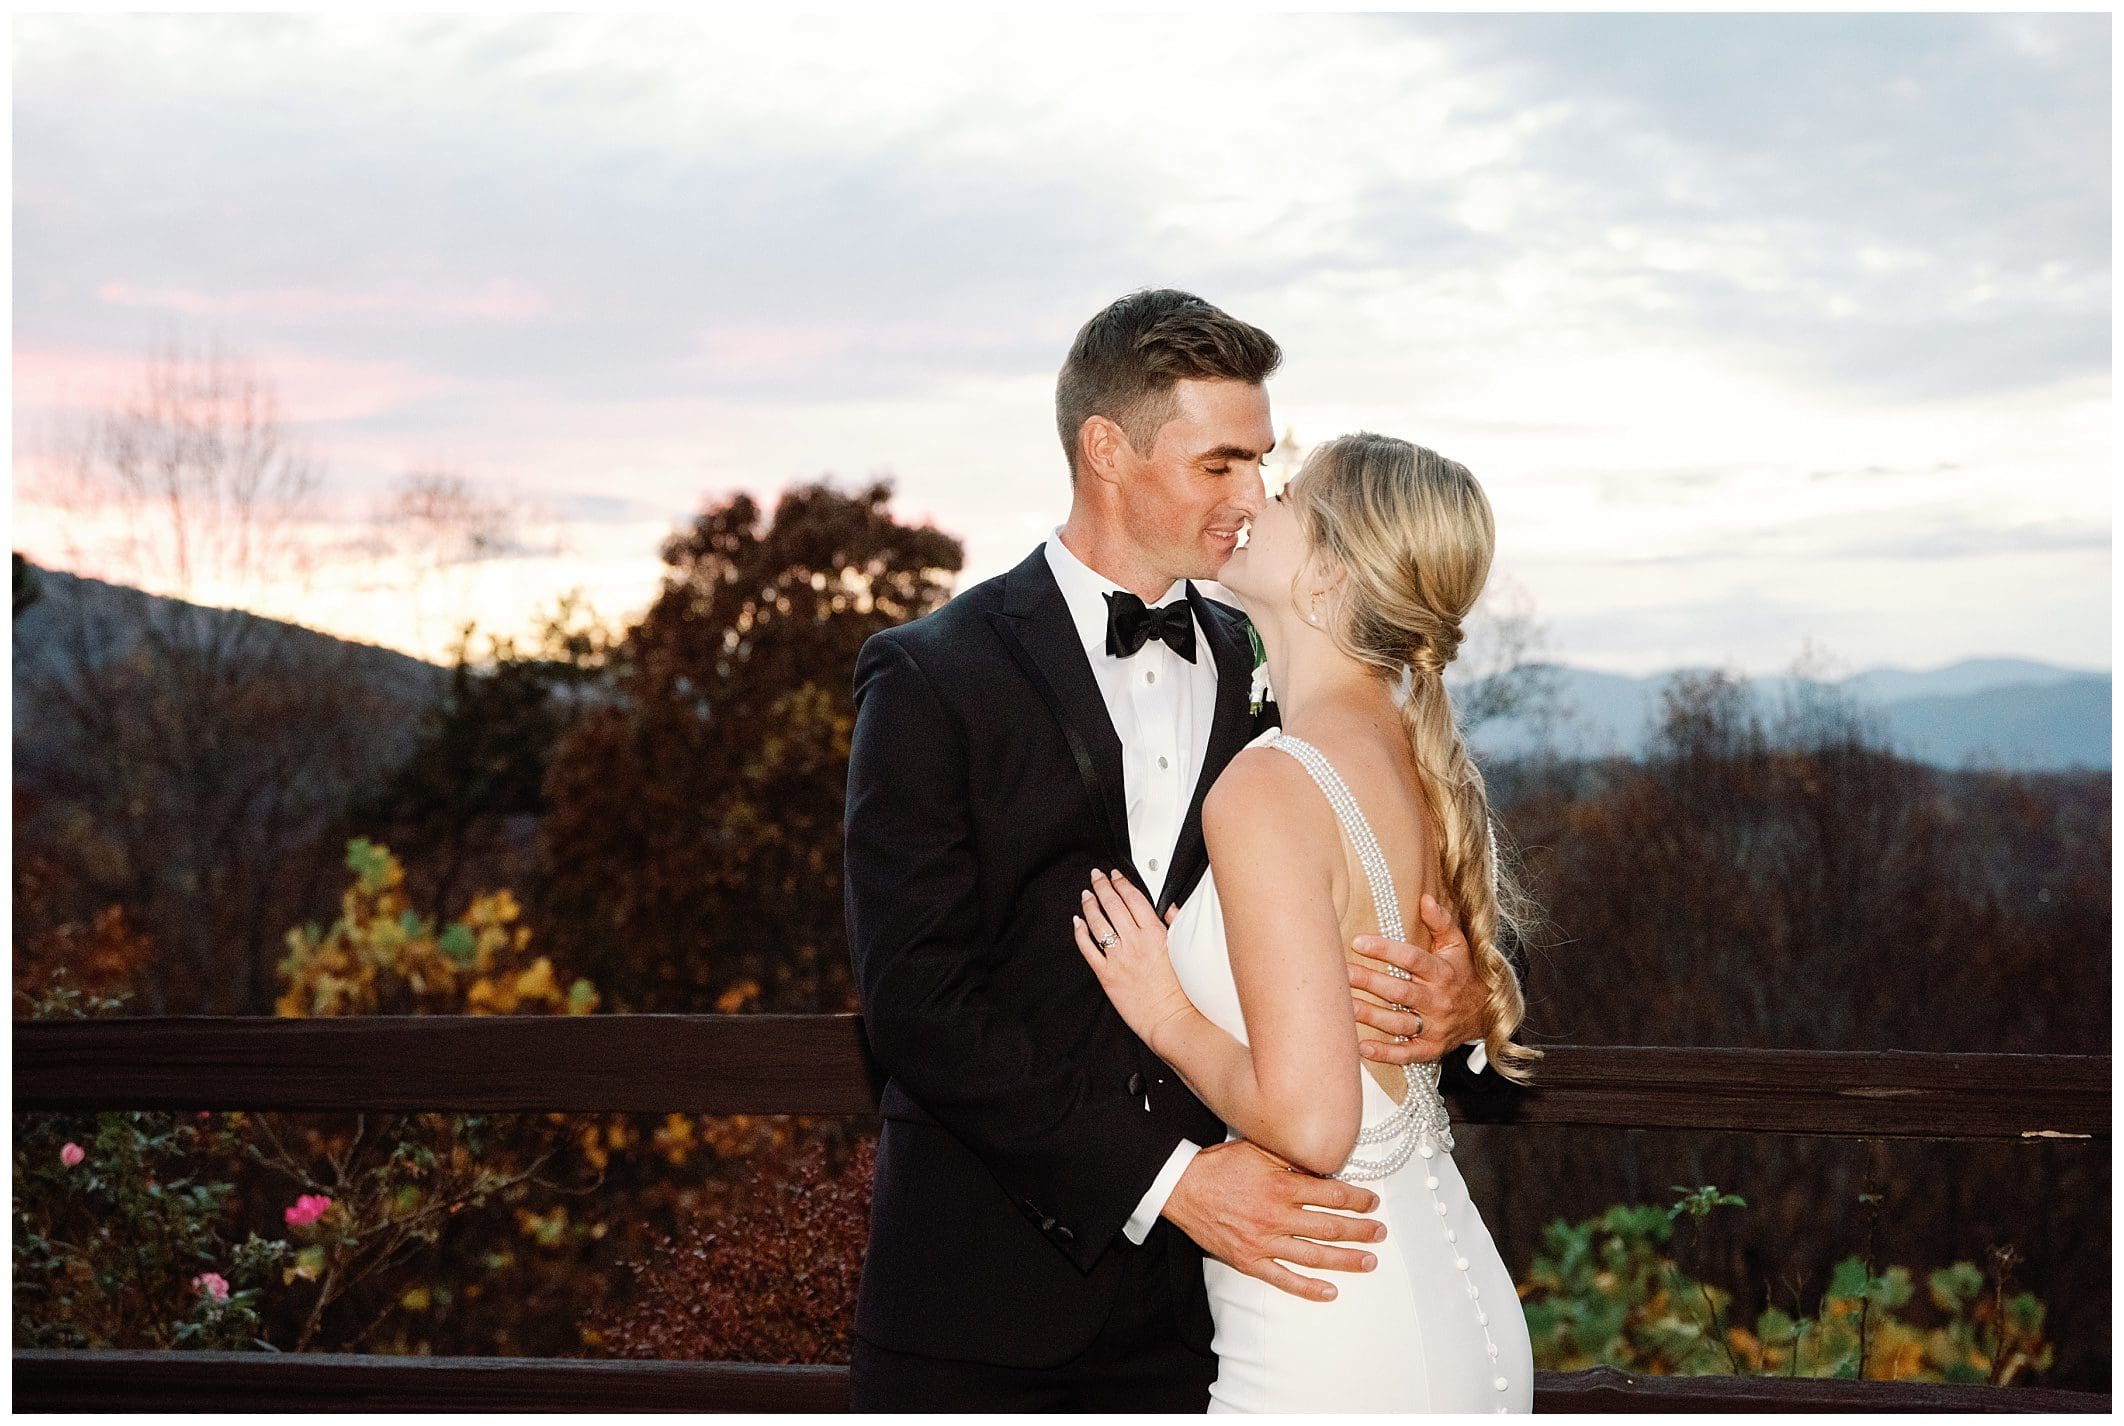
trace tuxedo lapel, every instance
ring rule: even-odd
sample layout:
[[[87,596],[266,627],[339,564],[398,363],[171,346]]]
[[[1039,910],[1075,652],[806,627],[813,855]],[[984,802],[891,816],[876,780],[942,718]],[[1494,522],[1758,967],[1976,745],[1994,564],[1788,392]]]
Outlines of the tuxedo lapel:
[[[1251,648],[1240,616],[1228,613],[1202,595],[1190,581],[1186,593],[1216,665],[1217,689],[1212,726],[1197,783],[1172,856],[1171,869],[1161,893],[1158,909],[1162,913],[1191,893],[1208,863],[1200,815],[1208,791],[1229,760],[1255,735],[1254,720],[1250,712],[1252,672]]]
[[[989,616],[1007,650],[1039,691],[1062,730],[1082,780],[1108,832],[1120,865],[1135,871],[1126,814],[1123,751],[1065,599],[1046,560],[1044,547],[1038,547],[1007,575],[1003,608]]]

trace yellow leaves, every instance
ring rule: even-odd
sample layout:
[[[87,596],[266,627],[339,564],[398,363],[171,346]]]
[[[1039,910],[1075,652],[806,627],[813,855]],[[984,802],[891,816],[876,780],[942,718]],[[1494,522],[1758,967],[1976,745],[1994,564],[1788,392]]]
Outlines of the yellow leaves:
[[[532,966],[517,977],[514,987],[514,992],[519,1002],[536,999],[554,1006],[559,1004],[561,996],[549,959],[541,955]]]
[[[560,1247],[566,1240],[569,1223],[566,1204],[555,1204],[548,1212],[541,1214],[518,1208],[515,1215],[517,1228],[521,1235],[532,1239],[542,1248]]]
[[[698,1124],[702,1145],[723,1159],[741,1158],[766,1150],[787,1149],[794,1141],[794,1135],[787,1119],[780,1116],[735,1115],[727,1117],[703,1117]]]
[[[756,980],[746,979],[733,985],[722,993],[716,1001],[717,1013],[729,1015],[750,1012],[758,1006],[762,995],[762,988]]]
[[[1879,1324],[1868,1345],[1867,1375],[1875,1379],[1898,1380],[1914,1379],[1923,1374],[1925,1365],[1922,1337],[1893,1318]],[[1981,1369],[1988,1368],[1988,1360],[1978,1356],[1972,1364]]]
[[[276,1012],[290,1017],[417,1013],[442,1014],[594,1013],[601,1001],[591,982],[577,977],[564,991],[550,957],[529,958],[532,930],[519,924],[523,910],[509,888],[475,894],[462,916],[441,926],[412,912],[403,890],[405,870],[388,848],[360,838],[349,843],[348,865],[357,875],[341,896],[341,918],[322,936],[307,927],[290,930],[284,938],[290,952],[279,965],[284,987],[276,1002]]]
[[[671,1112],[653,1136],[652,1144],[674,1167],[685,1163],[697,1141],[694,1121],[686,1115]]]
[[[520,910],[511,892],[504,888],[473,899],[462,919],[476,930],[494,926],[501,926],[518,918]]]
[[[548,958],[541,956],[530,966],[503,981],[483,977],[472,985],[465,996],[468,1013],[513,1014],[530,1007],[551,1011],[563,1009],[563,996]]]

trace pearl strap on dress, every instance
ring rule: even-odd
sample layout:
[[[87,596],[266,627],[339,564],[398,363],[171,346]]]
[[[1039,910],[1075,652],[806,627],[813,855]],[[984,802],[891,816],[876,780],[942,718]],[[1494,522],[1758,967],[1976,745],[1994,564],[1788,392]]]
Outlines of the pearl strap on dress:
[[[1357,1146],[1390,1145],[1382,1159],[1361,1159],[1353,1156],[1334,1177],[1347,1181],[1383,1178],[1402,1167],[1426,1138],[1450,1150],[1453,1146],[1448,1114],[1437,1089],[1442,1069],[1437,1062],[1402,1066],[1407,1091],[1391,1116],[1359,1130]],[[1405,926],[1386,856],[1346,783],[1317,747],[1278,729],[1278,735],[1266,744],[1289,753],[1303,765],[1327,798],[1363,866],[1378,915],[1380,934],[1394,940],[1405,939]]]
[[[1407,1092],[1393,1114],[1379,1123],[1359,1129],[1358,1146],[1392,1143],[1384,1157],[1373,1161],[1352,1156],[1333,1177],[1344,1181],[1377,1180],[1397,1172],[1416,1153],[1428,1161],[1442,1148],[1449,1154],[1454,1147],[1449,1117],[1438,1089],[1441,1067],[1436,1061],[1419,1066],[1402,1066]],[[1328,800],[1363,867],[1378,914],[1380,934],[1394,940],[1405,940],[1405,926],[1386,856],[1346,783],[1322,753],[1310,744],[1278,729],[1264,746],[1277,747],[1292,755],[1304,766]],[[1489,1329],[1488,1311],[1480,1303],[1479,1287],[1468,1273],[1469,1259],[1458,1249],[1456,1229],[1440,1224],[1454,1264],[1461,1271],[1494,1370],[1500,1349]],[[1424,1180],[1436,1213],[1443,1220],[1449,1206],[1438,1197],[1439,1177],[1427,1171]],[[1507,1392],[1510,1380],[1501,1374],[1493,1379],[1496,1391]],[[1494,860],[1494,827],[1490,831]]]

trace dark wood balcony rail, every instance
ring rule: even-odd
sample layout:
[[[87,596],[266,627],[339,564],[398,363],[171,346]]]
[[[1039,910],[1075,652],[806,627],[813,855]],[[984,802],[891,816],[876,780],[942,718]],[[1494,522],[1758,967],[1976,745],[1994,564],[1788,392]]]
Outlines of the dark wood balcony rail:
[[[855,1016],[632,1016],[567,1017],[174,1017],[15,1022],[13,1062],[15,1111],[131,1109],[319,1111],[642,1112],[857,1115],[874,1113],[879,1080]],[[1581,1046],[1548,1046],[1537,1087],[1453,1093],[1455,1119],[1468,1122],[1947,1139],[2109,1139],[2110,1057]],[[13,1386],[17,1410],[663,1410],[838,1411],[846,1406],[845,1368],[622,1360],[418,1358],[341,1354],[15,1351]],[[2020,1388],[1758,1377],[1648,1377],[1599,1368],[1536,1374],[1536,1410],[1596,1412],[2109,1411],[2110,1394]]]
[[[137,1017],[15,1022],[14,1103],[16,1110],[145,1109],[557,1111],[860,1115],[874,1112],[878,1082],[856,1016],[778,1016],[607,1015],[603,1016]],[[1822,1051],[1556,1045],[1538,1067],[1540,1086],[1453,1094],[1455,1117],[1465,1122],[1961,1139],[2109,1137],[2110,1057],[1885,1051]]]
[[[847,1368],[637,1360],[394,1357],[358,1354],[31,1350],[13,1353],[14,1410],[128,1412],[207,1408],[242,1412],[438,1411],[751,1411],[838,1412],[847,1405]],[[1910,1413],[1971,1412],[2108,1412],[2107,1394],[2046,1389],[1951,1386],[1935,1383],[1748,1377],[1658,1377],[1599,1367],[1575,1372],[1536,1372],[1536,1413],[1827,1412]]]

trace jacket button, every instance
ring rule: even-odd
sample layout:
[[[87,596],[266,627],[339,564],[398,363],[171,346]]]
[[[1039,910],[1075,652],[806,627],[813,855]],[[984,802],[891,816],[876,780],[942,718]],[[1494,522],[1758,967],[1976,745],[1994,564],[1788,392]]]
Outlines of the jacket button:
[[[1057,1226],[1056,1220],[1051,1217],[1043,1217],[1040,1226],[1042,1232],[1051,1232],[1055,1230]]]
[[[1133,1097],[1140,1097],[1144,1091],[1144,1083],[1142,1075],[1138,1073],[1132,1073],[1127,1082],[1127,1092]]]

